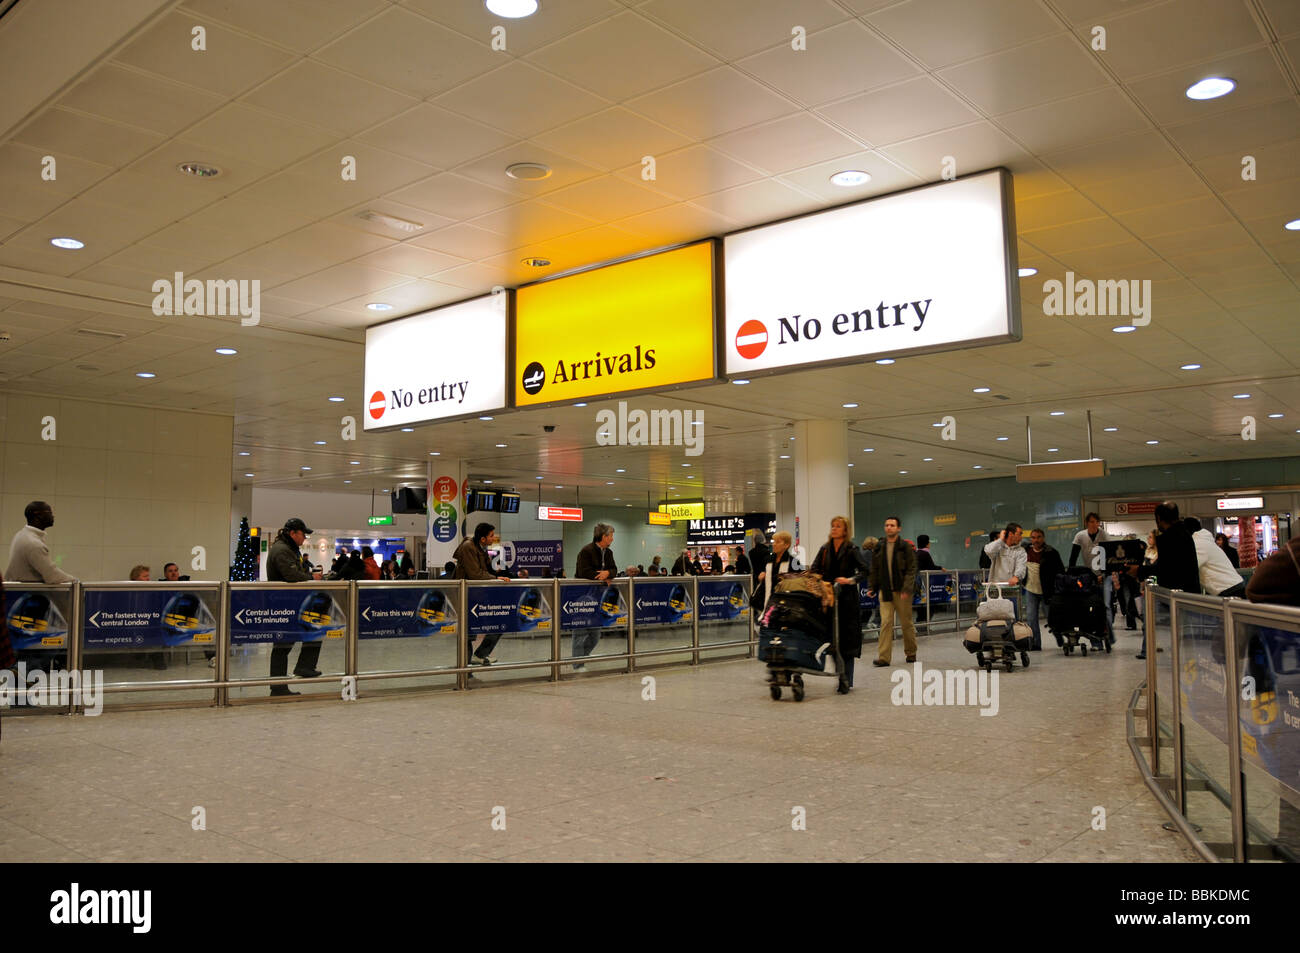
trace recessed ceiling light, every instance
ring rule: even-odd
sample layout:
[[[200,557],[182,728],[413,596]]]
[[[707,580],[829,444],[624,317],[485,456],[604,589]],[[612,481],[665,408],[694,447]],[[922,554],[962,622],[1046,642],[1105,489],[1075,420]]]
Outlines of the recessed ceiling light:
[[[586,402],[579,402],[574,404],[575,407],[584,407],[588,406]]]
[[[479,420],[484,421],[492,421],[495,417],[488,415],[483,415],[479,417]]]
[[[499,443],[495,445],[498,448],[506,448],[507,444],[503,443]]]
[[[1061,416],[1065,415],[1065,411],[1054,411],[1049,413],[1050,416]]]
[[[615,470],[618,473],[624,473],[627,471],[623,468],[619,468]]]
[[[1201,80],[1188,87],[1185,94],[1189,98],[1195,100],[1207,100],[1221,97],[1233,91],[1236,85],[1234,80],[1221,77],[1210,77]]]
[[[350,460],[350,465],[360,465],[360,461],[352,460],[351,462]]]
[[[1201,369],[1202,365],[1195,363],[1191,363],[1187,364],[1181,365],[1180,369],[1183,370],[1188,371]]]
[[[988,387],[978,387],[973,389],[973,392],[978,394],[989,393],[991,389]]]
[[[847,466],[851,468],[855,466],[856,465],[852,463],[848,463]]]
[[[606,485],[611,486],[615,485],[614,481],[608,481],[607,480]]]
[[[874,362],[878,365],[891,365],[895,363],[895,359],[884,358],[886,359],[879,359]]]
[[[237,349],[230,347],[219,347],[214,350],[216,354],[224,356],[230,356],[238,353]]]
[[[982,465],[975,465],[974,464],[973,469],[983,469]]]
[[[532,181],[542,180],[550,177],[552,173],[550,167],[542,163],[532,162],[518,162],[506,167],[505,174],[509,177],[519,180]]]
[[[840,187],[853,187],[865,184],[871,180],[871,175],[865,171],[857,170],[845,170],[831,175],[829,181],[833,184]]]
[[[861,482],[861,481],[856,485],[861,486],[865,486],[867,485],[866,482]]]
[[[557,485],[553,487],[558,490],[558,489],[562,489],[564,487],[561,485]]]
[[[754,481],[747,481],[747,485],[754,485]]]
[[[414,432],[414,428],[400,428],[401,432],[405,432],[407,433]]]
[[[145,379],[151,379],[156,377],[156,374],[152,372],[137,372],[135,376]]]
[[[930,458],[926,457],[928,458],[923,458],[923,462],[933,462],[933,458]]]
[[[1149,440],[1145,442],[1148,444],[1146,445],[1156,445],[1160,442],[1157,440]]]
[[[331,402],[342,402],[346,399],[341,396],[331,396],[326,399]]]
[[[1018,277],[1024,278],[1032,276],[1038,273],[1038,269],[1031,267],[1022,267],[1018,269]]]
[[[1010,437],[1006,436],[999,436],[995,438],[998,441],[1008,441]]]
[[[1281,413],[1272,413],[1267,416],[1271,419],[1279,419],[1285,415]]]
[[[846,409],[854,409],[858,407],[858,403],[849,402],[851,403],[843,403],[842,407]]]
[[[51,239],[50,243],[56,247],[63,249],[67,249],[74,250],[84,248],[84,243],[76,239],[64,237]]]
[[[1115,427],[1108,427],[1103,429],[1106,432],[1117,432],[1119,428]]]
[[[1300,230],[1300,218],[1298,218],[1287,222],[1284,226],[1285,229],[1295,231]]]
[[[1117,326],[1112,328],[1113,333],[1129,333],[1135,331],[1136,327],[1132,325],[1128,325],[1124,326]]]
[[[350,484],[353,482],[350,480],[343,480],[344,484]]]
[[[1059,448],[1049,448],[1046,452],[1053,453],[1059,452]]]
[[[900,475],[906,475],[909,471],[905,470],[902,470],[898,471]]]
[[[534,478],[538,481],[540,481],[544,478],[540,475]]]
[[[685,468],[688,468],[692,465],[689,463],[682,463],[681,466]]]
[[[326,445],[326,441],[322,440],[313,441],[315,445]]]
[[[863,452],[868,452],[868,453],[876,451],[875,450],[875,448],[867,447],[863,448]]]
[[[480,481],[484,484],[491,485],[495,481],[487,479]]]
[[[944,426],[941,420],[940,422],[934,422],[931,426],[935,428],[940,428]]]
[[[790,455],[780,455],[780,457],[779,458],[784,460],[786,459],[790,459]]]
[[[251,453],[247,451],[242,451],[238,453],[238,455],[243,456],[247,456],[251,455]]]
[[[1239,394],[1234,394],[1232,399],[1247,399],[1251,397],[1251,394],[1247,393],[1241,393]]]
[[[247,477],[254,477],[255,474],[251,473],[245,473],[244,476]]]
[[[310,471],[312,468],[309,466],[301,466],[300,469],[304,471]]]
[[[747,379],[735,379],[731,382],[736,385],[746,385],[751,382]]]
[[[490,12],[498,16],[512,19],[526,17],[533,14],[538,8],[538,0],[486,0],[485,5]]]
[[[177,170],[181,173],[201,178],[212,178],[217,176],[222,172],[219,168],[208,164],[192,161],[178,163]]]
[[[390,304],[381,302],[367,303],[366,308],[373,311],[381,312],[393,310],[394,306]]]

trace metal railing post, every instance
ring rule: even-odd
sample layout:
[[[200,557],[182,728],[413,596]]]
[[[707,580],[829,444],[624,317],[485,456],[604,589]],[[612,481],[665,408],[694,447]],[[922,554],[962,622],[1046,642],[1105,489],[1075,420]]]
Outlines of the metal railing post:
[[[552,582],[552,613],[551,636],[551,659],[552,663],[550,681],[559,681],[559,676],[561,652],[561,638],[560,627],[562,612],[560,600],[561,596],[561,589],[559,577],[553,577]]]
[[[215,642],[216,680],[219,684],[228,681],[229,671],[229,658],[231,650],[230,637],[231,592],[229,580],[220,582],[218,593],[218,618]],[[229,704],[229,690],[226,686],[215,689],[215,706],[226,708]]]
[[[635,644],[635,587],[636,581],[635,577],[629,577],[628,582],[628,617],[627,650],[628,654],[627,671],[630,674],[636,671]]]
[[[700,660],[700,640],[699,627],[700,599],[698,589],[698,576],[692,576],[692,604],[693,608],[692,617],[692,665],[698,665]]]
[[[80,580],[74,580],[70,585],[70,603],[71,617],[69,621],[67,661],[67,666],[69,673],[82,670],[84,627],[83,621],[84,597]],[[74,714],[78,707],[74,702],[74,697],[70,692],[67,702],[67,714]]]
[[[468,644],[470,640],[470,621],[468,615],[468,581],[462,578],[459,582],[458,611],[459,623],[457,631],[456,664],[457,671],[456,678],[456,690],[468,690],[468,673],[462,669],[467,668],[468,658]]]
[[[1240,712],[1241,690],[1235,624],[1232,608],[1233,599],[1223,599],[1224,643],[1226,695],[1228,704],[1227,723],[1230,781],[1229,785],[1233,858],[1234,862],[1245,863],[1247,852],[1245,814],[1246,810],[1244,780],[1242,769],[1241,732]]]
[[[345,649],[344,672],[345,678],[352,678],[355,691],[359,698],[359,686],[356,679],[358,668],[359,640],[359,583],[355,580],[351,580],[348,588],[350,603],[347,615],[347,634],[345,640]]]
[[[1156,598],[1151,586],[1146,586],[1144,596],[1144,617],[1145,637],[1144,644],[1147,648],[1147,698],[1146,715],[1150,747],[1151,769],[1154,777],[1161,777],[1160,764],[1160,742],[1158,713],[1159,705],[1155,665],[1156,647],[1155,636]]]
[[[1186,793],[1184,779],[1183,742],[1181,726],[1181,679],[1178,620],[1178,603],[1176,594],[1171,589],[1169,602],[1170,612],[1172,691],[1171,705],[1173,741],[1173,774],[1175,785],[1175,802],[1181,815],[1186,816]],[[1148,644],[1148,662],[1157,654],[1156,647]]]

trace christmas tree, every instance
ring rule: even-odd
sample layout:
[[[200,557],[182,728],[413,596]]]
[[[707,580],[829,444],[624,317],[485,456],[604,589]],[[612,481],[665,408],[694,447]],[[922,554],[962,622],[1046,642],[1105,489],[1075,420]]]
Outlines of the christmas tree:
[[[251,535],[248,518],[243,516],[239,529],[234,563],[231,567],[230,576],[230,581],[257,581],[259,577],[259,555],[257,543]]]

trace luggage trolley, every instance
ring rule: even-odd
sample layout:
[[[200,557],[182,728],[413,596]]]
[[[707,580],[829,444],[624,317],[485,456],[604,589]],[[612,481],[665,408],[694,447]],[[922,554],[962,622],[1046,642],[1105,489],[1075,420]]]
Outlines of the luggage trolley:
[[[769,693],[773,700],[780,700],[784,687],[789,687],[796,702],[804,700],[805,694],[803,675],[837,677],[842,691],[847,689],[844,663],[839,651],[839,627],[837,607],[834,603],[826,610],[822,609],[819,597],[808,591],[775,592],[760,621],[758,658],[767,664]],[[833,662],[833,671],[827,671],[827,661]],[[841,586],[835,586],[837,600]]]
[[[1002,596],[1001,587],[995,583],[984,583],[984,598],[977,608],[977,622],[967,630],[964,641],[967,650],[976,656],[977,665],[991,672],[995,665],[1001,665],[1007,673],[1014,671],[1017,653],[1022,666],[1028,668],[1030,663],[1028,652],[1031,633],[1027,625],[1015,620],[1014,605]]]

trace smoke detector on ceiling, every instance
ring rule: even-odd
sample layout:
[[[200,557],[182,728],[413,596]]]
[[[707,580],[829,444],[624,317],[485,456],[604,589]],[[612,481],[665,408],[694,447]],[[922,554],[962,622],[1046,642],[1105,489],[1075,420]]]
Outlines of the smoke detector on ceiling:
[[[83,335],[108,338],[120,340],[125,339],[127,335],[125,333],[113,331],[90,328],[78,328],[75,333]]]

